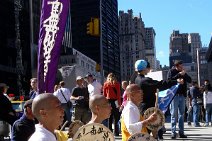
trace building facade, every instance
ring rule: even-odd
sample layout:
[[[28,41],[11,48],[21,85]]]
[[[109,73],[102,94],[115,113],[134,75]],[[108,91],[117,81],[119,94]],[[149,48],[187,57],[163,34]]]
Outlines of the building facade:
[[[141,14],[139,17],[135,17],[133,16],[133,12],[132,10],[128,10],[127,14],[123,11],[119,11],[119,38],[120,52],[120,56],[121,72],[121,76],[122,80],[130,80],[130,78],[134,72],[134,64],[136,60],[141,59],[146,59],[145,56],[145,33],[144,22],[142,21]]]
[[[102,0],[98,1],[94,0],[85,0],[87,1],[79,0],[71,0],[71,20],[72,42],[72,47],[76,49],[81,52],[95,61],[100,65],[103,70],[101,70],[105,78],[108,73],[113,72],[120,80],[120,59],[119,57],[120,53],[119,48],[118,25],[118,5],[117,0]],[[100,18],[100,36],[93,36],[86,34],[86,30],[87,24],[90,22],[91,18]]]
[[[156,71],[159,67],[157,67],[156,54],[155,39],[156,34],[154,29],[151,27],[149,28],[145,28],[145,58],[150,62],[152,71]]]
[[[0,1],[0,18],[2,19],[0,23],[0,43],[1,47],[0,56],[0,79],[1,83],[6,83],[10,87],[7,93],[13,93],[17,96],[21,95],[25,95],[29,90],[29,80],[31,76],[31,72],[30,43],[30,37],[29,31],[30,27],[29,16],[29,2],[22,0],[9,0],[5,1]]]
[[[207,69],[208,75],[207,79],[212,83],[212,72],[211,74],[212,70],[212,37],[211,37],[208,50],[207,49],[206,57],[207,63],[207,67],[208,71]]]
[[[209,67],[206,59],[206,55],[208,48],[209,47],[203,47],[199,49],[199,63],[200,67],[199,65],[200,69],[200,85],[203,85],[204,84],[204,80],[208,79],[209,74],[208,73],[208,67]]]

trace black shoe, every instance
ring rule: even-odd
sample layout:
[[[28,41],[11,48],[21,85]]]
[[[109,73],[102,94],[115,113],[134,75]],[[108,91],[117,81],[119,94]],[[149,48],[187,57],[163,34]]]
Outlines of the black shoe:
[[[172,134],[171,139],[176,139],[176,134]]]
[[[191,122],[188,122],[188,126],[191,126]]]
[[[180,134],[179,137],[180,138],[186,138],[188,137],[184,134]]]

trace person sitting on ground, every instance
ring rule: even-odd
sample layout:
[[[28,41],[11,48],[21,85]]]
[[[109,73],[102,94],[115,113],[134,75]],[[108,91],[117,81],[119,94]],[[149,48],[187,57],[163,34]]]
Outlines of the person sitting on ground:
[[[102,121],[109,118],[111,113],[111,109],[112,109],[110,104],[106,98],[105,96],[101,95],[94,95],[90,97],[89,102],[89,107],[92,113],[92,115],[91,120],[87,123],[102,123]]]
[[[121,126],[122,136],[122,141],[127,141],[130,136],[136,133],[147,133],[147,131],[146,127],[150,122],[154,122],[157,118],[157,117],[156,113],[154,113],[148,118],[144,120],[142,116],[141,116],[138,108],[139,104],[143,101],[143,92],[139,86],[140,85],[134,84],[129,84],[126,89],[126,93],[128,98],[128,101],[122,112]]]
[[[32,110],[31,109],[33,100],[31,99],[27,101],[26,101],[24,105],[24,112],[21,118],[15,121],[12,127],[11,141],[28,141],[28,140],[32,134],[33,134],[35,130],[35,126],[34,117],[32,113]]]
[[[37,119],[39,122],[35,127],[36,129],[28,141],[57,141],[57,140],[55,136],[54,131],[63,123],[64,111],[58,98],[51,93],[43,93],[45,94],[40,94],[34,98],[32,105],[32,110],[33,114]]]

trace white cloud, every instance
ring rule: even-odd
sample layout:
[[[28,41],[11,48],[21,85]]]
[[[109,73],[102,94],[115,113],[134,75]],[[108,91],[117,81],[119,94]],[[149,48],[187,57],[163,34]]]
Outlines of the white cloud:
[[[158,57],[163,57],[161,58],[165,57],[165,53],[163,51],[159,51],[158,53]]]

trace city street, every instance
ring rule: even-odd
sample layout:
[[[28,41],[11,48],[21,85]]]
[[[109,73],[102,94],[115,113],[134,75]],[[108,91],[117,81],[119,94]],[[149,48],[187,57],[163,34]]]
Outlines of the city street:
[[[186,122],[185,125],[185,134],[186,134],[188,138],[184,139],[179,139],[181,138],[174,139],[177,141],[193,141],[197,140],[202,141],[212,141],[212,129],[211,125],[210,127],[198,127],[188,126]],[[165,134],[164,133],[164,137],[163,141],[168,141],[173,139],[169,138],[171,137],[171,131],[170,127],[171,127],[170,123],[165,123],[166,128],[167,130]],[[116,141],[121,141],[121,135],[120,137],[116,137]]]

